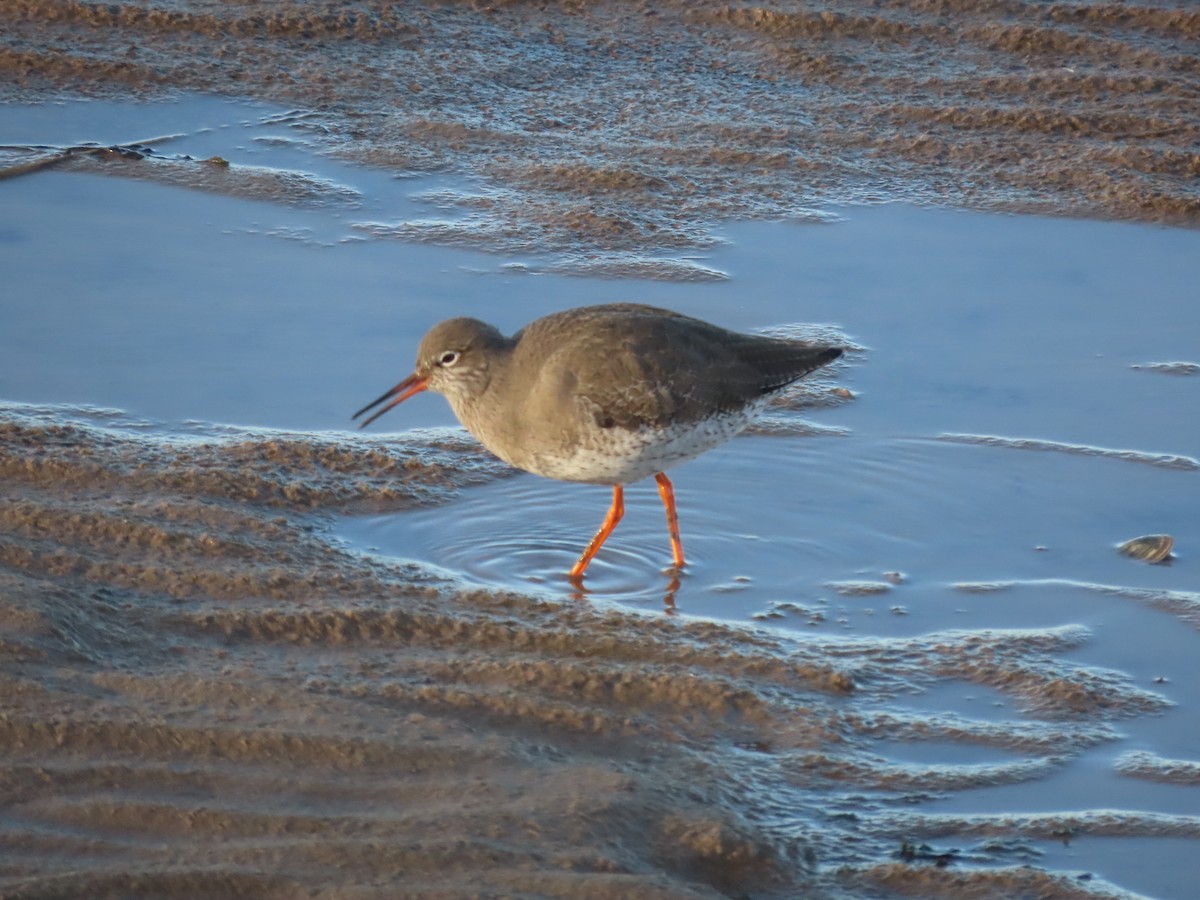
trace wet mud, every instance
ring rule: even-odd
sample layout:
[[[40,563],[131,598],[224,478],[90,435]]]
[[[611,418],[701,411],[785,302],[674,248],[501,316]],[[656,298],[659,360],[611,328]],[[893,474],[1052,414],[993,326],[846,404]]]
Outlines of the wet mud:
[[[455,896],[485,890],[549,896],[809,896],[1002,895],[1015,890],[1056,897],[1122,896],[1103,884],[1014,867],[1011,849],[990,836],[1198,834],[1195,818],[1101,812],[1036,817],[915,815],[902,809],[921,796],[1042,780],[1078,756],[1115,740],[1120,721],[1164,710],[1168,701],[1119,674],[1073,662],[1071,651],[1088,640],[1087,628],[942,632],[907,638],[857,640],[829,634],[808,637],[469,589],[428,571],[358,554],[329,540],[330,517],[344,512],[420,505],[505,472],[455,436],[434,434],[391,443],[247,433],[163,441],[142,436],[114,415],[82,414],[70,425],[36,408],[9,406],[0,435],[5,502],[0,513],[0,658],[4,817],[0,825],[0,882],[10,897],[217,895]],[[1027,718],[1022,722],[903,711],[895,701],[938,682],[970,684],[1006,696]],[[952,834],[963,861],[987,866],[948,873],[920,860],[882,863],[905,841],[935,841]],[[1193,784],[1196,764],[1133,753],[1117,764],[1130,777]],[[985,759],[923,765],[888,756],[895,742],[980,748]]]
[[[1156,454],[1133,450],[1123,450],[1036,439],[964,434],[943,434],[938,436],[938,440],[984,446],[1061,453],[1126,461],[1139,464],[1183,471],[1200,471],[1200,462],[1189,456],[1170,454]]]
[[[368,223],[369,234],[533,253],[553,248],[560,265],[604,273],[704,280],[712,274],[677,260],[655,264],[651,258],[713,243],[720,218],[810,216],[815,205],[891,199],[1195,225],[1200,219],[1200,15],[1187,3],[1101,4],[1002,2],[789,2],[769,7],[704,3],[636,2],[598,5],[486,3],[276,4],[268,11],[251,3],[113,4],[3,0],[0,4],[0,98],[151,95],[183,90],[262,99],[304,110],[295,124],[328,152],[398,173],[448,170],[481,180],[439,194],[444,213],[421,220]]]
[[[6,163],[0,170],[0,181],[52,170],[85,174],[100,174],[204,191],[224,196],[304,207],[355,209],[361,200],[354,190],[304,172],[276,170],[243,165],[232,166],[220,156],[199,160],[183,155],[167,155],[147,145],[55,147],[0,147],[0,158]]]

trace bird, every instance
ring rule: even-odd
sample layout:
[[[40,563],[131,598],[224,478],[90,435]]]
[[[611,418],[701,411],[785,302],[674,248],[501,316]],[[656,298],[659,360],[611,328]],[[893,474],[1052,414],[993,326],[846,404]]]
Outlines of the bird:
[[[673,486],[665,471],[727,441],[749,424],[771,398],[790,384],[839,358],[845,348],[732,331],[667,309],[632,303],[614,303],[568,309],[539,318],[509,337],[488,323],[469,317],[451,318],[433,326],[419,344],[414,372],[353,415],[354,420],[375,409],[358,427],[364,428],[404,401],[425,390],[443,394],[461,424],[494,455],[516,468],[552,479],[612,486],[612,502],[601,526],[568,573],[569,580],[580,585],[586,569],[624,515],[624,486],[654,476],[666,514],[675,573],[685,567]]]

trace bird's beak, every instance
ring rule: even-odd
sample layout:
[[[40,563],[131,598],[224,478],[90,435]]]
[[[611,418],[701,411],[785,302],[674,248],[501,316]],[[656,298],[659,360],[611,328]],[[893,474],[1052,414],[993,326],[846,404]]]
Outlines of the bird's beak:
[[[426,390],[428,386],[428,376],[415,372],[378,398],[365,406],[351,417],[355,419],[372,408],[394,397],[391,401],[362,422],[359,427],[364,428],[389,410],[416,394]]]

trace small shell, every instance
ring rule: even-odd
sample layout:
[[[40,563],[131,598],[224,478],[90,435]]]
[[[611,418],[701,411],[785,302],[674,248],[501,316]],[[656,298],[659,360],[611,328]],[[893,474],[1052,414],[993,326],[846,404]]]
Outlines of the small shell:
[[[1151,563],[1159,563],[1169,558],[1174,545],[1174,540],[1172,536],[1164,534],[1144,536],[1132,539],[1119,545],[1117,550],[1128,556]]]

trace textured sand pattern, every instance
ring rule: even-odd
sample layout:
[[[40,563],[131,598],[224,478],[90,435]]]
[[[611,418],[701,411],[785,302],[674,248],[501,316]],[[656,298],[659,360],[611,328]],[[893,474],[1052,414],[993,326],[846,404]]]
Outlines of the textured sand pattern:
[[[771,895],[856,895],[862,890],[1038,890],[1053,896],[1089,896],[1056,876],[1003,867],[949,875],[877,865],[897,850],[897,836],[980,835],[979,861],[1005,863],[987,834],[1193,835],[1196,820],[1140,814],[1115,819],[1100,812],[1030,819],[911,817],[893,808],[905,796],[1040,780],[1082,752],[1114,740],[1116,721],[1161,710],[1166,701],[1119,675],[1069,661],[1087,630],[947,632],[902,639],[810,639],[464,590],[416,568],[353,556],[324,539],[330,512],[427,502],[462,484],[503,473],[495,463],[440,467],[438,452],[469,453],[451,442],[378,446],[343,440],[244,435],[164,445],[114,427],[50,424],[26,407],[0,428],[0,466],[7,494],[0,512],[0,754],[0,884],[6,897],[205,895],[446,896],[492,892],[565,897]],[[1000,723],[898,709],[892,699],[935,682],[964,682],[1005,695],[1033,721]],[[991,748],[992,761],[931,766],[887,758],[893,741],[949,743]],[[1188,764],[1131,757],[1122,763],[1135,778],[1190,778]],[[844,823],[817,810],[855,809]]]
[[[452,170],[486,177],[477,189],[445,191],[435,200],[449,212],[420,222],[371,223],[368,233],[536,252],[551,248],[587,271],[648,271],[644,253],[705,244],[714,218],[805,215],[818,203],[896,199],[1194,224],[1200,214],[1200,14],[1187,3],[1092,4],[959,0],[920,3],[788,0],[772,6],[653,2],[601,4],[333,3],[97,3],[0,0],[2,96],[27,98],[63,90],[103,96],[193,90],[265,99],[307,110],[307,125],[328,151],[397,171]],[[693,267],[664,261],[659,278],[707,278]]]

